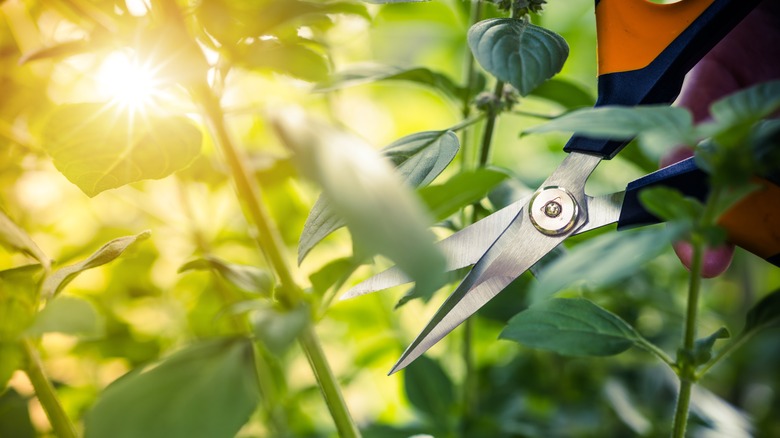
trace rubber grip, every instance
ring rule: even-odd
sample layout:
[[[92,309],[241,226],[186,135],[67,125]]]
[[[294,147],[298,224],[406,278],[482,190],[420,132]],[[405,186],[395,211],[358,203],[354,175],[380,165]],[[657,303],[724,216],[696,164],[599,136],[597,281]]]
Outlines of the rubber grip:
[[[774,265],[780,267],[780,187],[775,183],[780,179],[775,176],[764,178],[755,178],[753,182],[758,184],[760,188],[749,194],[721,216],[718,222],[727,232],[729,241],[765,259]],[[664,186],[676,189],[688,196],[705,201],[709,193],[708,175],[696,167],[693,157],[652,173],[632,182],[627,186],[618,224],[618,230],[657,223],[662,221],[644,208],[639,200],[638,195],[641,190],[655,186]]]

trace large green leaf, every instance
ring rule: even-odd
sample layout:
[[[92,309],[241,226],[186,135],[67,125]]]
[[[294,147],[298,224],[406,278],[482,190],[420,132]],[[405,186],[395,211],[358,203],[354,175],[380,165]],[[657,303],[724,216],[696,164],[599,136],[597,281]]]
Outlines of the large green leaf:
[[[360,139],[317,120],[307,117],[301,109],[281,112],[273,122],[284,143],[295,153],[295,158],[303,173],[322,187],[324,196],[328,198],[339,215],[343,218],[350,230],[356,244],[368,251],[383,254],[392,260],[424,289],[436,289],[443,281],[444,257],[433,244],[433,235],[427,229],[430,220],[419,200],[385,159]]]
[[[296,41],[284,41],[276,39],[262,39],[249,44],[242,44],[236,47],[235,63],[240,66],[251,69],[268,70],[280,73],[308,81],[316,82],[324,79],[329,75],[330,65],[323,53],[314,49],[304,38]]]
[[[703,124],[700,128],[703,136],[717,135],[719,141],[728,142],[742,138],[754,123],[780,109],[780,80],[773,80],[736,92],[716,102],[709,108],[713,121]]]
[[[534,305],[512,318],[499,337],[508,339],[530,347],[543,349],[566,355],[584,356],[604,356],[618,354],[628,349],[640,339],[640,335],[622,319],[610,312],[585,299],[559,299],[555,298]]]
[[[445,420],[451,416],[455,405],[454,390],[454,384],[442,368],[439,363],[425,356],[421,356],[406,368],[404,379],[405,391],[410,403],[417,409],[441,425]]]
[[[225,280],[231,284],[245,291],[270,296],[273,290],[275,280],[271,274],[266,270],[255,266],[234,264],[212,256],[190,261],[179,268],[178,272],[185,272],[189,270],[212,270],[222,275]]]
[[[677,145],[686,144],[695,144],[697,140],[690,112],[683,108],[660,105],[647,105],[649,106],[630,107],[609,106],[576,110],[543,124],[527,129],[526,132],[549,132],[556,131],[573,132],[586,137],[619,140],[628,140],[637,136],[644,150],[651,154],[657,156]]]
[[[42,297],[50,297],[57,294],[83,271],[107,264],[117,258],[134,243],[147,239],[150,235],[150,231],[145,231],[133,236],[127,236],[115,239],[105,244],[89,257],[81,262],[58,269],[53,274],[46,278],[42,287]]]
[[[26,330],[28,335],[36,336],[51,332],[56,332],[80,336],[95,337],[103,334],[104,326],[104,321],[90,302],[81,298],[70,296],[58,296],[48,302],[44,308],[37,314],[31,327]]]
[[[532,24],[526,20],[506,18],[496,18],[477,22],[468,31],[468,43],[475,57],[482,67],[497,78],[512,85],[525,97],[538,86],[561,70],[569,52],[568,46],[562,37],[549,30]]]
[[[131,113],[106,104],[92,103],[61,105],[51,117],[44,132],[43,145],[52,158],[57,169],[86,194],[91,197],[107,190],[145,179],[160,179],[187,166],[199,154],[201,142],[201,131],[186,117],[160,117],[141,112]]]
[[[102,394],[85,419],[85,437],[135,438],[140,437],[152,438],[233,437],[248,420],[260,399],[251,344],[248,339],[237,338],[202,342],[188,347],[141,371],[136,370],[112,383]]]
[[[0,395],[0,436],[4,437],[23,438],[34,438],[39,436],[31,422],[29,410],[29,400],[18,393],[12,388]]]
[[[270,307],[265,307],[258,309],[252,313],[251,320],[254,334],[270,352],[278,356],[284,353],[295,341],[298,336],[310,322],[311,317],[311,313],[308,306],[302,305],[288,311],[280,310]]]
[[[21,343],[17,342],[12,342],[0,341],[0,371],[0,395],[2,395],[7,388],[7,384],[12,377],[15,371],[22,368],[24,363],[24,354]]]
[[[0,243],[4,246],[9,247],[13,250],[21,252],[31,256],[40,262],[48,272],[50,268],[50,260],[26,232],[17,225],[0,209]]]
[[[554,261],[540,275],[537,282],[532,286],[531,295],[534,300],[543,299],[564,288],[576,285],[585,285],[592,288],[604,287],[634,274],[648,261],[656,257],[670,247],[670,243],[679,235],[680,229],[673,227],[656,226],[636,231],[613,232],[594,238],[575,247],[564,256]]]
[[[458,86],[451,78],[441,73],[422,67],[405,69],[400,67],[376,65],[366,65],[357,67],[336,73],[326,80],[316,85],[314,92],[328,92],[362,84],[386,80],[406,81],[436,89],[454,100],[460,100],[464,93],[463,88]]]
[[[427,185],[437,177],[455,157],[459,148],[459,143],[456,135],[451,131],[426,131],[405,136],[382,149],[381,153],[390,160],[403,180],[412,187],[419,187]],[[313,247],[329,234],[345,225],[344,220],[336,212],[326,196],[321,196],[315,203],[308,216],[301,235],[298,248],[298,261],[301,262]]]
[[[484,168],[459,173],[442,184],[430,186],[420,190],[420,195],[434,216],[437,221],[445,219],[465,207],[481,200],[494,188],[508,177],[507,173],[499,170]]]

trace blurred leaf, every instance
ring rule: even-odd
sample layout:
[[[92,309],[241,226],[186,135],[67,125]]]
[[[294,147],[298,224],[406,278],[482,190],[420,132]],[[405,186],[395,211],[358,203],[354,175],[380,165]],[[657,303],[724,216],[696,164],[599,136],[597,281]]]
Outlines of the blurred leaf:
[[[32,324],[38,305],[38,290],[42,272],[41,265],[36,264],[0,271],[0,341],[16,341],[24,330]]]
[[[307,306],[303,305],[289,311],[282,311],[269,307],[253,312],[251,322],[252,320],[253,331],[255,335],[271,353],[278,356],[282,355],[295,341],[298,336],[309,323],[310,319],[310,312]]]
[[[52,46],[46,47],[24,54],[19,60],[20,65],[33,61],[48,59],[56,59],[73,56],[84,53],[96,52],[107,46],[105,38],[95,40],[77,40],[60,43]]]
[[[433,234],[426,228],[430,221],[419,201],[384,159],[360,139],[324,123],[308,117],[300,110],[290,110],[279,113],[274,121],[275,128],[286,146],[292,150],[302,173],[320,185],[324,195],[332,202],[335,209],[344,219],[352,234],[355,243],[369,251],[385,255],[392,260],[424,290],[435,290],[443,280],[445,258],[433,244]]]
[[[697,138],[693,126],[692,116],[687,109],[662,105],[647,105],[634,107],[606,106],[576,110],[545,123],[526,129],[526,132],[551,132],[556,131],[573,132],[585,137],[618,140],[628,140],[638,136],[640,144],[646,153],[658,157],[664,152],[677,145],[688,144],[695,144]]]
[[[409,401],[415,409],[427,415],[432,422],[443,428],[445,420],[450,418],[454,410],[455,404],[454,384],[439,364],[434,360],[424,355],[418,358],[406,368],[404,378],[404,388]]]
[[[746,135],[749,129],[754,123],[780,109],[780,80],[775,80],[756,85],[734,93],[711,104],[710,111],[713,121],[700,125],[699,129],[704,137],[712,136],[716,137],[719,143],[727,145],[733,144],[737,146]]]
[[[43,146],[51,156],[57,169],[86,194],[92,197],[108,189],[120,187],[129,183],[147,179],[160,179],[187,166],[199,153],[201,142],[201,132],[187,117],[157,117],[141,114],[131,115],[126,111],[120,111],[106,104],[83,103],[58,106],[44,130]]]
[[[370,424],[370,425],[361,429],[361,436],[373,438],[395,438],[428,437],[426,429],[419,426],[398,426],[386,424]],[[427,0],[419,0],[422,1],[429,1]]]
[[[578,356],[606,356],[620,353],[631,347],[639,338],[638,333],[622,319],[610,312],[585,299],[564,299],[555,298],[535,304],[512,318],[499,337],[511,340],[530,347],[553,351],[560,354]]]
[[[50,260],[25,231],[18,226],[0,209],[0,244],[16,251],[22,252],[34,258],[40,262],[46,271],[50,270]]]
[[[438,221],[445,219],[466,206],[477,202],[486,197],[489,192],[508,177],[506,173],[497,169],[482,168],[471,171],[467,171],[457,174],[442,184],[427,187],[420,190],[420,196]]]
[[[533,90],[529,95],[554,102],[569,110],[585,107],[592,107],[595,103],[595,98],[590,93],[580,86],[572,82],[563,79],[553,78],[544,82]]]
[[[707,337],[696,340],[693,352],[693,365],[699,365],[704,364],[712,358],[712,349],[716,341],[720,339],[725,339],[730,337],[730,333],[728,329],[724,327],[722,327],[715,332]]]
[[[420,187],[428,184],[436,178],[454,158],[459,148],[459,143],[456,135],[451,131],[426,131],[405,136],[387,146],[380,151],[384,156],[388,157],[403,181],[413,187]],[[299,265],[313,247],[331,233],[345,225],[344,221],[333,208],[325,196],[320,196],[312,208],[307,219],[299,241],[298,252]]]
[[[0,341],[0,395],[2,395],[7,388],[8,383],[16,370],[21,369],[24,365],[24,354],[21,346],[16,342],[10,342]],[[0,432],[0,436],[7,436],[3,435]],[[2,426],[0,426],[0,431],[2,430]],[[0,420],[0,424],[2,424],[2,420]]]
[[[51,275],[46,278],[42,287],[42,296],[48,298],[57,294],[83,271],[104,265],[119,257],[129,247],[136,242],[147,239],[152,234],[148,230],[133,236],[127,236],[115,239],[105,244],[88,258],[81,262],[58,269]]]
[[[569,49],[564,39],[553,32],[530,23],[526,20],[506,18],[498,18],[481,21],[475,24],[468,30],[468,43],[476,59],[483,68],[500,80],[510,84],[519,91],[521,95],[526,96],[545,81],[560,71],[569,53]]]
[[[243,337],[208,341],[191,345],[143,370],[136,370],[122,377],[107,387],[85,418],[85,437],[145,438],[230,437],[234,436],[249,419],[259,400],[259,391],[254,369],[254,361],[251,342]]]
[[[181,273],[190,270],[211,270],[219,274],[227,281],[231,284],[247,292],[270,296],[273,290],[275,281],[272,275],[267,270],[255,266],[230,263],[213,256],[207,256],[207,257],[190,261],[179,268],[178,272]]]
[[[361,264],[350,257],[336,259],[331,261],[314,273],[309,276],[313,288],[317,295],[322,295],[331,287],[344,278],[352,273]]]
[[[39,436],[32,424],[29,411],[29,401],[24,397],[19,394],[12,388],[0,395],[0,436],[12,438],[34,438]]]
[[[776,290],[764,297],[748,311],[746,318],[746,323],[742,335],[770,328],[775,328],[780,326],[780,290]]]
[[[366,3],[377,4],[385,4],[406,3],[416,3],[427,2],[431,0],[360,0]]]
[[[579,284],[584,284],[591,288],[601,288],[634,275],[648,261],[670,248],[670,244],[681,232],[679,228],[668,226],[659,226],[637,230],[608,233],[589,240],[571,249],[567,255],[553,262],[543,271],[531,290],[531,296],[534,302],[543,299],[564,288]]]
[[[95,308],[90,302],[84,299],[72,296],[58,296],[48,302],[42,310],[38,312],[32,325],[25,331],[30,336],[39,336],[45,333],[56,332],[72,335],[92,337],[98,337],[104,335],[104,321]]]
[[[346,14],[359,16],[368,19],[370,15],[365,6],[359,3],[348,1],[315,1],[293,0],[276,0],[257,2],[227,2],[216,0],[203,0],[198,3],[197,13],[199,20],[208,31],[212,35],[224,44],[231,44],[245,38],[266,36],[276,33],[288,33],[300,25],[306,24],[318,18],[325,18],[329,14]]]
[[[321,53],[309,47],[304,39],[292,42],[275,39],[261,39],[249,44],[240,44],[236,49],[235,64],[250,69],[270,70],[304,80],[315,82],[325,79],[329,75],[330,65],[326,57]]]
[[[449,76],[422,67],[406,69],[392,66],[372,65],[365,65],[342,71],[334,74],[326,80],[316,85],[313,91],[318,92],[329,92],[353,86],[386,80],[406,81],[432,88],[457,101],[461,99],[465,92],[463,88],[458,86]]]
[[[660,186],[643,189],[639,193],[639,198],[643,206],[651,213],[665,222],[676,221],[683,223],[690,227],[696,222],[703,212],[704,207],[697,199],[683,196],[678,190],[667,187]]]

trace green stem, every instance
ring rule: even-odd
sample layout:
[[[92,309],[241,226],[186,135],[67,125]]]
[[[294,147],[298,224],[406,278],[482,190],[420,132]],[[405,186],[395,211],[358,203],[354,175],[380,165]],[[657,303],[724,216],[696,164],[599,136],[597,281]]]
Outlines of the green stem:
[[[360,437],[360,433],[353,421],[347,408],[338,384],[334,375],[331,370],[321,346],[312,326],[308,325],[304,330],[299,337],[299,341],[315,374],[320,389],[325,399],[331,415],[335,422],[338,433],[341,438],[355,438]]]
[[[717,355],[708,362],[701,368],[698,371],[696,375],[697,380],[702,377],[716,364],[727,357],[747,342],[752,336],[752,332],[750,332],[746,335],[741,335],[732,342],[719,351]]]
[[[676,369],[676,365],[674,360],[665,352],[657,346],[643,337],[639,337],[639,346],[649,352],[653,354],[657,357],[662,361],[668,365],[674,370]]]
[[[498,110],[493,104],[487,111],[487,120],[480,148],[479,168],[486,166],[489,161],[492,139],[497,118]],[[500,102],[504,86],[504,82],[500,80],[496,82],[493,92],[496,104]]]
[[[302,292],[295,282],[292,274],[292,270],[287,259],[282,252],[283,244],[279,231],[274,225],[269,213],[261,201],[257,185],[252,182],[244,165],[247,161],[235,146],[226,128],[222,111],[218,101],[209,88],[204,85],[193,89],[193,94],[202,107],[217,143],[220,147],[230,169],[238,196],[244,207],[245,214],[255,229],[255,236],[264,254],[275,271],[280,278],[281,290],[277,297],[288,308],[294,307],[302,298]]]
[[[693,351],[695,340],[695,329],[701,280],[700,271],[701,271],[703,246],[701,242],[694,242],[693,255],[690,270],[690,277],[688,299],[688,305],[685,320],[685,326],[683,338],[683,352],[688,353]],[[684,438],[686,429],[692,389],[695,377],[694,366],[686,356],[682,356],[678,361],[680,384],[680,388],[674,416],[672,436],[676,438]]]
[[[54,431],[55,435],[61,438],[74,438],[78,437],[75,427],[66,414],[58,398],[55,390],[51,382],[45,374],[38,352],[30,339],[24,339],[22,342],[26,356],[27,362],[26,372],[35,391],[36,395],[44,410]]]

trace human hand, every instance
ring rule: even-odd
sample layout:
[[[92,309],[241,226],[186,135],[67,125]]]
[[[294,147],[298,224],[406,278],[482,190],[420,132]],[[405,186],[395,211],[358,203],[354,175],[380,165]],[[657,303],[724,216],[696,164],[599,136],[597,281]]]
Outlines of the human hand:
[[[676,105],[690,109],[696,123],[709,119],[709,106],[718,99],[744,88],[763,82],[780,78],[780,2],[773,0],[765,0],[739,24],[689,72]],[[733,257],[734,245],[726,244],[719,247],[706,249],[703,256],[702,277],[709,278],[722,274],[729,266]],[[693,155],[693,151],[688,148],[676,148],[661,159],[660,167],[666,167]],[[690,268],[693,250],[690,242],[681,241],[674,244],[675,252],[685,267]]]

